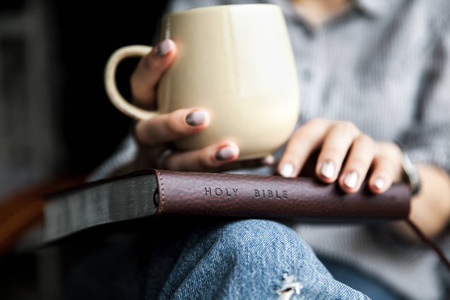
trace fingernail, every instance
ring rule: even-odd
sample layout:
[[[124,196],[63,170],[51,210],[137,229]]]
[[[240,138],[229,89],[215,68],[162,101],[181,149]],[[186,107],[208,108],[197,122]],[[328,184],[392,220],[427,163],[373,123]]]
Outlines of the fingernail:
[[[207,117],[207,113],[205,111],[197,110],[199,111],[195,111],[187,115],[186,119],[186,123],[191,126],[194,126],[202,124],[206,121]]]
[[[294,168],[293,164],[289,163],[286,163],[282,165],[280,169],[280,174],[284,177],[291,177],[293,173],[294,169]]]
[[[156,48],[156,55],[161,57],[166,55],[171,49],[172,47],[172,43],[170,40],[166,39],[159,43]]]
[[[375,180],[374,185],[378,190],[382,190],[385,186],[385,182],[384,179],[380,178],[379,178]]]
[[[221,161],[228,160],[238,155],[235,148],[230,146],[229,146],[221,148],[217,153],[216,152],[215,159]]]
[[[344,181],[345,186],[349,187],[347,188],[352,188],[356,187],[358,180],[358,173],[355,171],[351,171],[346,177]]]
[[[275,162],[275,157],[273,155],[269,155],[265,157],[262,160],[262,164],[268,166],[272,166]]]
[[[335,165],[333,161],[326,161],[323,165],[321,169],[321,173],[324,177],[329,178],[333,178],[335,174]]]

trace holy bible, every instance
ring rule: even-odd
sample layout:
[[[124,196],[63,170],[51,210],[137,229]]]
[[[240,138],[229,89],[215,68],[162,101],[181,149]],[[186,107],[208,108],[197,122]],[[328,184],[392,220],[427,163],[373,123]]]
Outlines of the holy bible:
[[[192,216],[254,218],[285,218],[301,220],[305,222],[329,222],[350,223],[407,219],[409,215],[411,194],[407,184],[395,184],[384,194],[373,194],[364,185],[358,193],[348,194],[341,191],[337,184],[326,184],[312,178],[284,178],[280,176],[243,175],[221,173],[181,172],[162,170],[147,170],[105,180],[83,184],[79,187],[59,192],[48,196],[48,201],[44,209],[44,242],[51,242],[83,230],[101,225],[150,217],[179,216]]]

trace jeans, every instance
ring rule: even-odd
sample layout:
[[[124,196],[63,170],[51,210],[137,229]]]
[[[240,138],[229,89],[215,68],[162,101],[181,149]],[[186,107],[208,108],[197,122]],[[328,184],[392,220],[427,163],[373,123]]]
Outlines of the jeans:
[[[68,299],[370,299],[367,296],[334,279],[307,244],[291,229],[277,222],[266,220],[193,221],[181,219],[179,220],[159,220],[147,225],[150,229],[125,242],[118,240],[102,244],[74,264],[69,276]]]
[[[330,272],[336,280],[343,282],[355,289],[361,291],[368,296],[373,299],[392,300],[397,300],[406,299],[393,290],[388,287],[384,285],[378,280],[344,263],[340,262],[328,258],[322,257],[318,257],[321,261]]]

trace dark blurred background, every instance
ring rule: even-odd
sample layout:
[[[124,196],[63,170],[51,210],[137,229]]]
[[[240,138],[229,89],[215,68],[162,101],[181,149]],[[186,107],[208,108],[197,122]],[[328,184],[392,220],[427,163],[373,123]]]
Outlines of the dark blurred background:
[[[63,77],[61,99],[63,104],[59,121],[62,127],[63,144],[67,149],[67,157],[65,166],[72,172],[79,173],[89,172],[105,159],[110,156],[119,142],[129,131],[130,120],[115,109],[108,100],[104,91],[103,80],[103,71],[106,61],[113,51],[122,46],[134,44],[142,44],[151,45],[165,1],[146,1],[129,0],[123,1],[110,2],[106,6],[85,1],[84,5],[77,1],[54,1],[53,11],[55,18],[55,38],[58,43],[57,48],[61,58],[61,73]],[[128,79],[137,61],[130,61],[122,64],[118,72],[118,85],[124,94],[129,94]]]
[[[71,178],[88,174],[110,156],[130,129],[130,120],[115,109],[106,97],[103,84],[103,69],[110,54],[119,47],[132,44],[142,44],[151,45],[166,1],[142,1],[132,0],[107,2],[48,0],[0,0],[0,227],[12,213],[2,213],[2,205],[32,187],[60,178]],[[30,228],[7,252],[0,255],[0,299],[58,299],[56,266],[46,262],[48,255],[36,254],[33,243],[39,236],[39,228]],[[119,66],[118,75],[119,88],[125,95],[129,95],[128,79],[138,60],[129,59]]]

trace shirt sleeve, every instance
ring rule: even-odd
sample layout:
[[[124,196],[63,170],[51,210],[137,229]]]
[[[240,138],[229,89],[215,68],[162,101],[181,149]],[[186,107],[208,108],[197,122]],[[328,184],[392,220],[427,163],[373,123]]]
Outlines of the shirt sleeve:
[[[440,167],[450,173],[450,27],[447,21],[447,26],[442,26],[436,30],[442,33],[436,40],[435,46],[432,52],[428,70],[425,75],[422,97],[419,100],[419,104],[416,113],[416,121],[412,125],[401,141],[411,159],[417,163],[425,163],[435,165]]]

